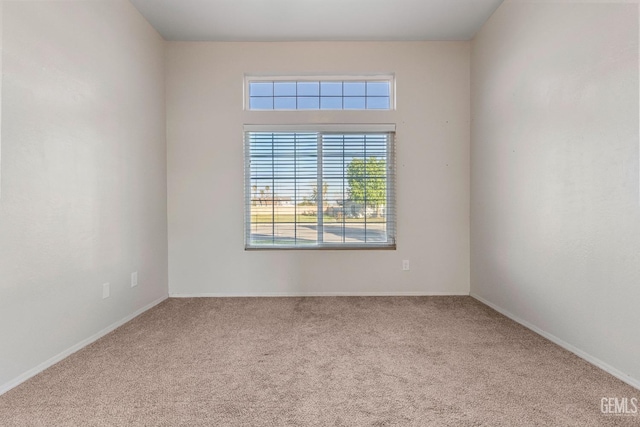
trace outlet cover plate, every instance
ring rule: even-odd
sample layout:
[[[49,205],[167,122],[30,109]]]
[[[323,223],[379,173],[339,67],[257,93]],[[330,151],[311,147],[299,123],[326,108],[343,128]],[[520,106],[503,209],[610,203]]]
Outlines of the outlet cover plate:
[[[138,285],[138,272],[135,272],[131,273],[131,287],[134,287]]]

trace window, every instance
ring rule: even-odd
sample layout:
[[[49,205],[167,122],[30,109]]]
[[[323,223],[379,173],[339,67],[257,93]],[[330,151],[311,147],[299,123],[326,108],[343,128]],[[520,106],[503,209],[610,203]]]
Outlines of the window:
[[[301,126],[245,126],[245,188],[246,194],[245,243],[246,249],[269,248],[395,248],[394,157],[394,125],[355,125]]]
[[[377,77],[327,78],[268,78],[246,77],[246,92],[248,96],[246,102],[247,109],[253,110],[392,110],[393,91],[392,76],[378,76]]]

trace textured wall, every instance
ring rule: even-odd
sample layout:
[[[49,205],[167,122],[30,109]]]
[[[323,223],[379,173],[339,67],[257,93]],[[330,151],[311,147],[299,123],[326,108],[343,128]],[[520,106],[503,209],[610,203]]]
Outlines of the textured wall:
[[[166,172],[163,41],[128,1],[48,1],[4,2],[2,125],[2,191],[0,204],[0,389],[35,367],[167,294]],[[139,287],[131,288],[128,280],[132,271],[139,271]],[[111,283],[111,298],[101,299],[102,283]]]
[[[640,323],[640,217],[638,153],[638,4],[599,4],[544,2],[507,2],[498,9],[473,42],[472,55],[471,292],[617,371],[620,376],[631,376],[640,385],[640,335],[637,330]]]
[[[167,43],[167,104],[169,164],[169,222],[170,294],[229,295],[373,293],[469,293],[469,42],[365,43],[337,43]],[[244,251],[243,124],[294,123],[307,121],[317,123],[361,123],[378,121],[397,124],[397,207],[398,218],[397,251]],[[282,114],[243,111],[243,74],[290,74],[303,73],[366,74],[391,72],[396,76],[397,110],[384,112],[294,112]],[[401,259],[411,260],[411,272],[401,271]]]

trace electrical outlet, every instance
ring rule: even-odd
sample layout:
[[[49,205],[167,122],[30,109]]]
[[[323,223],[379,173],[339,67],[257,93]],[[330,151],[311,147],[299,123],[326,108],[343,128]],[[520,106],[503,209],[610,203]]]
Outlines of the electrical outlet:
[[[409,260],[403,260],[402,263],[402,270],[405,271],[409,271],[410,269],[410,267]]]
[[[109,297],[110,295],[110,285],[109,283],[105,283],[101,286],[103,286],[102,291],[102,298],[104,299]]]
[[[131,286],[132,288],[138,285],[138,274],[137,272],[133,272],[132,274],[131,272]]]

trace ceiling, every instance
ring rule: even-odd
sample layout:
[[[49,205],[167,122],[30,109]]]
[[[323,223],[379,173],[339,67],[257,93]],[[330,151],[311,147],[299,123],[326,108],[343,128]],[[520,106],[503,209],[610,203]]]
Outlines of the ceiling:
[[[130,0],[135,6],[166,40],[177,41],[339,41],[372,40],[378,41],[431,40],[470,40],[504,0]]]

